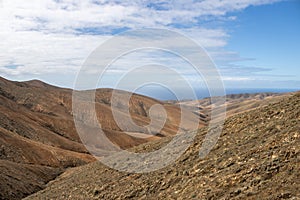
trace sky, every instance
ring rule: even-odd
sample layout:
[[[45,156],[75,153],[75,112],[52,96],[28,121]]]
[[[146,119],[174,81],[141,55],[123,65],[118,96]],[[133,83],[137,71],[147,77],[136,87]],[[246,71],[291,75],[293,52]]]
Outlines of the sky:
[[[17,0],[0,0],[0,76],[13,80],[23,80],[38,79],[48,83],[64,87],[73,87],[77,76],[82,66],[93,51],[112,38],[126,31],[147,28],[167,29],[184,35],[203,47],[215,64],[226,88],[283,88],[300,89],[300,83],[300,19],[300,1],[296,0],[178,0],[135,0],[110,0],[88,0],[84,1],[60,0],[33,0],[29,1]],[[174,55],[166,55],[166,52],[145,52],[141,51],[120,59],[107,75],[102,87],[113,87],[116,80],[128,69],[129,65],[143,65],[138,61],[144,60],[151,63],[158,63],[171,66],[175,69],[182,69],[184,65],[181,61],[177,62]],[[203,87],[203,81],[190,70],[184,70],[184,75],[194,87]],[[152,75],[162,79],[166,77],[163,70],[155,69],[156,74]],[[145,72],[141,72],[141,76],[145,77]]]

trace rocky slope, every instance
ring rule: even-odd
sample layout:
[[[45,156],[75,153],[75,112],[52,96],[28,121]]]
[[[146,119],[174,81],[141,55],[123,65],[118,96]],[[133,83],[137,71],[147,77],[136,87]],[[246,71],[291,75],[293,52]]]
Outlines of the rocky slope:
[[[54,178],[68,168],[86,164],[95,160],[81,143],[81,141],[76,131],[72,114],[72,90],[52,86],[37,80],[25,82],[18,82],[10,81],[0,77],[0,199],[19,199],[39,190],[45,187],[46,183]],[[180,113],[178,106],[163,103],[147,97],[139,95],[133,95],[130,101],[130,112],[133,119],[138,125],[147,125],[150,121],[149,114],[149,108],[154,104],[160,104],[166,108],[168,115],[166,124],[160,135],[143,139],[124,134],[114,121],[110,107],[110,98],[112,91],[111,89],[99,89],[96,93],[96,104],[98,119],[104,129],[105,133],[112,142],[124,149],[132,147],[159,138],[177,133]],[[140,134],[146,134],[140,130],[137,130],[133,127],[127,127],[129,133]],[[122,96],[125,92],[119,91],[120,99],[120,104],[122,104]],[[204,122],[199,124],[200,126],[204,126]],[[124,113],[121,109],[117,112]]]
[[[206,128],[200,129],[198,134],[192,146],[173,164],[161,170],[143,174],[132,174],[116,171],[96,162],[80,167],[69,170],[53,181],[48,184],[47,188],[27,198],[28,199],[271,199],[300,199],[300,193],[299,189],[300,181],[300,92],[291,97],[287,97],[276,103],[246,112],[235,115],[227,119],[221,136],[216,145],[206,158],[200,159],[198,153],[202,141],[207,131]],[[166,143],[171,138],[167,137],[161,140],[140,145],[132,150],[136,151],[148,151],[158,148]]]

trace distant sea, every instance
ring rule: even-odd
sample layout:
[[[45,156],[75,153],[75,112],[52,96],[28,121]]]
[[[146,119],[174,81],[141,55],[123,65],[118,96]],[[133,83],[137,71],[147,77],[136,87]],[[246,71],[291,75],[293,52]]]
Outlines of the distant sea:
[[[187,94],[186,95],[184,90],[177,90],[176,92],[181,95],[179,99],[175,98],[177,97],[172,92],[164,88],[160,88],[156,87],[157,88],[153,88],[147,87],[149,88],[142,88],[136,91],[136,93],[148,96],[156,99],[163,100],[186,100],[201,99],[206,97],[210,97],[209,92],[207,89],[200,88],[195,90],[194,89],[196,98],[195,99],[193,95],[192,96]],[[279,89],[271,88],[226,88],[225,90],[226,94],[231,94],[252,93],[262,93],[266,92],[279,93],[283,93],[290,92],[299,91],[300,89],[295,89],[283,88]]]

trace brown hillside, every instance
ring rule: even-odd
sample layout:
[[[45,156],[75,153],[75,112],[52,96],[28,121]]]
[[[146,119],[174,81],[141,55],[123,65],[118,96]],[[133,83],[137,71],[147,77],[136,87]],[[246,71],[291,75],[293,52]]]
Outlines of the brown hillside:
[[[173,102],[179,104],[199,115],[204,121],[209,120],[210,113],[212,108],[218,107],[218,109],[222,109],[222,107],[226,107],[226,117],[232,116],[236,114],[244,112],[260,107],[265,106],[271,103],[279,102],[283,98],[293,95],[293,93],[271,93],[265,92],[267,93],[256,93],[230,94],[225,96],[225,103],[220,103],[216,97],[216,102],[212,103],[210,98],[206,98],[198,100],[189,101]]]
[[[193,144],[174,164],[158,171],[142,174],[130,174],[113,170],[106,167],[98,162],[93,163],[67,171],[61,176],[48,184],[47,188],[27,198],[28,199],[271,199],[299,199],[300,171],[300,93],[291,97],[287,97],[276,103],[257,109],[235,115],[227,119],[221,136],[216,145],[206,158],[200,160],[198,153],[201,143],[207,131],[205,127],[200,130]],[[143,151],[158,148],[171,138],[164,139],[136,147],[134,151]]]
[[[75,128],[72,113],[72,90],[52,86],[37,80],[22,82],[18,82],[10,81],[0,77],[0,170],[1,168],[0,177],[0,199],[19,199],[39,190],[44,188],[45,184],[67,168],[82,165],[95,160],[82,144]],[[110,104],[111,89],[98,89],[96,93],[96,104],[98,119],[110,140],[122,148],[129,148],[149,141],[158,139],[165,136],[176,134],[180,120],[180,110],[177,106],[163,103],[147,97],[139,95],[133,95],[130,101],[130,110],[133,120],[140,125],[147,125],[150,121],[148,114],[150,106],[158,103],[162,105],[167,109],[168,117],[164,128],[159,135],[148,138],[140,138],[131,136],[130,133],[134,134],[148,134],[142,129],[135,129],[129,126],[127,131],[130,134],[124,134],[117,125],[113,119]],[[122,104],[122,95],[126,93],[119,90],[120,100],[120,104]],[[124,115],[121,109],[117,111]],[[205,126],[203,121],[199,126]],[[30,175],[34,178],[29,179]]]

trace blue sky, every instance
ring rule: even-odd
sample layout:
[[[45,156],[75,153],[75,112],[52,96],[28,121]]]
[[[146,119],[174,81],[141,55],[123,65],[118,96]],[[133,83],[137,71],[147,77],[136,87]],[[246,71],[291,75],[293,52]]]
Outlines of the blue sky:
[[[146,1],[142,0],[134,1],[126,0],[122,1],[112,0],[74,1],[66,0],[56,1],[50,0],[40,1],[2,0],[0,11],[0,22],[1,26],[0,35],[0,76],[15,80],[39,79],[49,83],[65,87],[73,87],[76,76],[84,62],[93,50],[102,44],[106,40],[123,31],[139,28],[166,28],[186,35],[205,48],[219,69],[226,88],[300,88],[300,36],[300,0],[232,0],[174,1],[158,0]],[[148,54],[135,54],[135,60],[148,59],[149,56],[162,64],[171,64],[167,57],[159,59]],[[197,77],[192,74],[188,74],[194,87],[203,87]],[[114,79],[122,74],[117,74],[106,80],[106,87],[113,85]],[[126,59],[119,63],[120,68],[126,68]],[[161,74],[161,79],[165,76]]]
[[[293,1],[286,1],[273,4],[247,8],[242,12],[236,13],[237,20],[227,25],[227,28],[230,29],[231,34],[228,44],[225,48],[228,50],[233,50],[238,52],[242,57],[249,58],[251,60],[235,63],[242,66],[246,66],[255,69],[251,71],[256,73],[255,77],[258,79],[267,80],[265,82],[261,81],[262,87],[291,87],[299,88],[300,72],[300,61],[299,57],[300,53],[300,19],[300,1],[295,0]],[[260,70],[261,68],[261,72],[256,72]],[[250,75],[246,73],[245,76]]]

